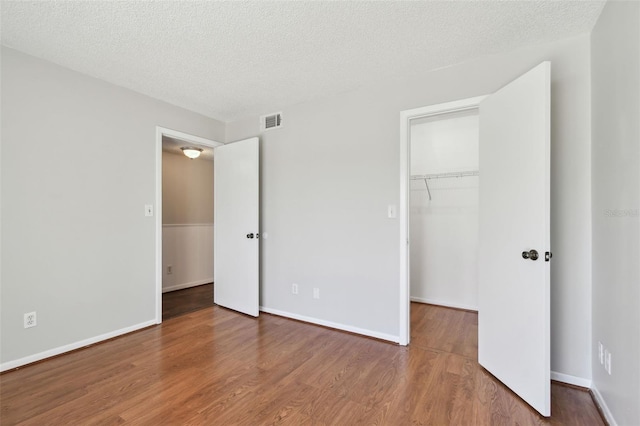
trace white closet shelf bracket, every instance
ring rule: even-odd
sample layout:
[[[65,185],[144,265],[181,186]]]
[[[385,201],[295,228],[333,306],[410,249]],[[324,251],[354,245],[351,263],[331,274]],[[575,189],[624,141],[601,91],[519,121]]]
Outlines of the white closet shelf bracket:
[[[428,194],[429,200],[432,200],[432,198],[430,190],[428,183],[428,179],[426,178],[424,178],[424,180]]]

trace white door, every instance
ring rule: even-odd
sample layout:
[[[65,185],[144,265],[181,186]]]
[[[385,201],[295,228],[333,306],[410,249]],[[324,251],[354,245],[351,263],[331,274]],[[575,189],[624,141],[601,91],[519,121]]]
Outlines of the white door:
[[[546,61],[485,99],[480,105],[480,152],[479,295],[479,341],[478,355],[480,364],[544,416],[550,416],[550,295],[549,263],[545,256],[550,250],[550,63]]]
[[[214,148],[214,302],[218,305],[257,317],[259,313],[259,145],[258,138],[254,137]]]

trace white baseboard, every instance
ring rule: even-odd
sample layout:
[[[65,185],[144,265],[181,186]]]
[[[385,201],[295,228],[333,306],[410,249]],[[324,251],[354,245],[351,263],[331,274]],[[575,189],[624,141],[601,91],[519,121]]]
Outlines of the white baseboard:
[[[128,327],[83,340],[62,346],[32,355],[15,360],[6,362],[0,364],[0,372],[13,369],[19,367],[48,358],[78,349],[106,340],[157,324],[154,319]]]
[[[332,322],[302,315],[292,313],[261,306],[260,311],[271,314],[318,325],[362,335],[392,342],[397,343],[399,342],[399,336],[396,336],[351,326]]]
[[[477,313],[478,309],[477,306],[474,306],[462,304],[446,302],[446,301],[432,299],[428,298],[410,297],[411,302],[416,302],[436,305],[465,310],[476,311]]]
[[[174,291],[206,284],[212,283],[213,281],[213,277],[209,278],[208,278],[201,280],[193,281],[191,282],[178,284],[167,287],[163,287],[162,292],[163,293]]]
[[[550,376],[551,380],[585,388],[590,389],[592,384],[592,380],[565,374],[553,371],[551,371]]]
[[[619,424],[615,420],[604,399],[598,390],[594,385],[591,389],[592,394],[595,398],[596,402],[605,418],[609,426],[616,426]]]

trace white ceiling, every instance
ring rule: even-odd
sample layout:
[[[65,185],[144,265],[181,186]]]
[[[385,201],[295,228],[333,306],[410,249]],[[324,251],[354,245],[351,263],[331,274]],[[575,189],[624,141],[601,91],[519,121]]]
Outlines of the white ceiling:
[[[255,2],[219,1],[6,1],[2,0],[2,44],[78,71],[224,121],[276,111],[286,106],[403,78],[410,78],[426,71],[525,46],[551,41],[590,32],[604,5],[604,1],[420,1],[414,2],[384,1],[380,2],[358,1]]]

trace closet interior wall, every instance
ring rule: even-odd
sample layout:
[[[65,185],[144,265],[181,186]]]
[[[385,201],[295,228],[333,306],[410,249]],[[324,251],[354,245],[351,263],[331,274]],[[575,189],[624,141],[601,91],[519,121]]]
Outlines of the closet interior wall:
[[[478,197],[479,179],[478,148],[479,144],[478,123],[478,110],[457,112],[426,117],[412,121],[410,147],[411,166],[410,221],[410,293],[412,301],[435,304],[473,310],[477,310]]]

